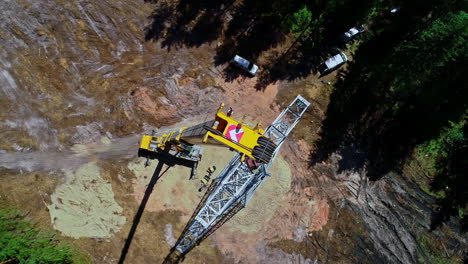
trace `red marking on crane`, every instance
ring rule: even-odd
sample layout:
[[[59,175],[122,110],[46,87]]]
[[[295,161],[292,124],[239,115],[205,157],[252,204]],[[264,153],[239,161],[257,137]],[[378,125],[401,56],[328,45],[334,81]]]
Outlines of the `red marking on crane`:
[[[230,140],[234,142],[240,142],[241,139],[244,134],[244,130],[236,125],[232,124],[234,125],[230,125],[227,130],[225,136]]]

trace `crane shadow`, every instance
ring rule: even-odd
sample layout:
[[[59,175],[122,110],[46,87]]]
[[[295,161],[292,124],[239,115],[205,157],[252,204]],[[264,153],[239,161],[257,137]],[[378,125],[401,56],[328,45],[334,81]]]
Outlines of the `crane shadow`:
[[[179,159],[172,156],[166,152],[162,153],[157,153],[152,155],[151,159],[157,159],[158,163],[156,167],[149,183],[145,191],[144,196],[136,213],[134,217],[133,222],[121,253],[118,263],[123,264],[124,263],[132,242],[136,231],[146,206],[157,182],[170,168],[176,165],[181,165],[192,169],[196,168],[195,162]],[[164,165],[168,166],[163,170]]]

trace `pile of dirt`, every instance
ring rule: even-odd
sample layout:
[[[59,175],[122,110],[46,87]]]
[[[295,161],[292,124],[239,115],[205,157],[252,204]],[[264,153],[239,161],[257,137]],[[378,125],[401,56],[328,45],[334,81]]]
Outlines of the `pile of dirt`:
[[[52,223],[55,229],[61,231],[64,235],[76,238],[84,237],[105,238],[111,237],[114,233],[119,231],[126,221],[125,217],[121,215],[123,210],[115,201],[111,185],[100,177],[100,169],[95,163],[89,163],[74,171],[66,171],[67,183],[58,186],[55,191],[51,196],[51,204],[48,206]]]
[[[256,122],[261,122],[265,128],[273,121],[280,112],[280,110],[275,102],[275,98],[278,92],[278,86],[275,84],[270,84],[262,92],[256,92],[255,85],[257,81],[257,77],[252,78],[240,77],[237,79],[230,82],[221,77],[217,77],[215,80],[218,86],[222,87],[225,92],[224,97],[225,103],[232,107],[234,110],[235,117],[241,120],[244,115],[248,119],[252,120]]]

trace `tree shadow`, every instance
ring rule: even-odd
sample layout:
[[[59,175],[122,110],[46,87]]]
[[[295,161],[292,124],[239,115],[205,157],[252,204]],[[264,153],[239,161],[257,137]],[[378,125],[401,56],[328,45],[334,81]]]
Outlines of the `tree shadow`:
[[[271,83],[282,80],[292,81],[297,79],[304,78],[312,74],[318,74],[318,67],[323,61],[331,56],[339,53],[337,48],[346,49],[346,44],[341,41],[339,36],[350,28],[364,22],[366,14],[372,5],[371,1],[362,1],[362,3],[357,3],[354,1],[344,1],[336,7],[330,7],[321,3],[312,4],[313,8],[312,15],[318,16],[325,15],[319,20],[322,21],[319,26],[311,25],[311,34],[305,39],[293,44],[286,52],[277,58],[276,62],[267,69],[268,74],[264,74],[257,83],[256,90],[262,90]],[[351,16],[348,10],[354,10]]]
[[[318,72],[318,68],[323,58],[331,53],[325,49],[312,48],[300,43],[298,48],[286,54],[281,55],[270,67],[266,68],[262,75],[260,75],[255,87],[258,90],[264,90],[269,84],[283,80],[291,81],[309,76],[311,74],[315,74]]]
[[[356,51],[352,62],[348,62],[348,68],[347,72],[340,72],[333,92],[330,97],[330,102],[320,134],[320,140],[315,143],[317,149],[310,156],[310,165],[313,166],[329,158],[332,153],[336,152],[353,143],[360,145],[367,142],[356,142],[360,135],[359,127],[364,129],[365,124],[360,124],[362,119],[364,123],[367,121],[366,116],[370,120],[375,109],[371,109],[378,103],[373,101],[377,99],[371,92],[371,85],[365,77],[368,71],[368,67],[372,65],[381,64],[384,56],[390,52],[393,45],[397,43],[398,38],[394,38],[398,32],[397,27],[393,30],[387,29],[384,33],[372,36],[368,36]],[[355,166],[354,171],[362,168]],[[388,44],[381,47],[381,43]],[[388,29],[388,24],[383,23]],[[376,94],[380,91],[372,91]],[[358,148],[363,149],[363,145]]]
[[[225,38],[221,46],[217,50],[215,58],[215,65],[220,65],[229,61],[235,54],[239,54],[247,59],[256,60],[261,53],[276,46],[281,42],[285,40],[285,36],[278,25],[277,17],[268,16],[264,17],[260,20],[255,20],[255,15],[244,9],[254,9],[248,5],[249,1],[247,1],[247,4],[236,8],[233,12],[236,16],[230,21],[226,31]],[[238,15],[238,13],[242,14],[247,18]]]
[[[175,5],[165,2],[158,1],[153,12],[149,18],[151,22],[145,29],[145,41],[160,41],[161,46],[168,49],[186,47],[199,47],[206,43],[211,43],[217,40],[222,42],[217,48],[214,60],[216,66],[227,63],[237,54],[255,63],[261,53],[274,47],[285,40],[285,35],[279,26],[280,22],[276,16],[270,14],[261,16],[265,3],[251,0],[240,1],[228,0],[212,0],[196,1],[182,0]],[[232,70],[227,70],[225,74],[226,80],[231,81],[236,78]]]
[[[216,48],[216,54],[214,58],[214,62],[216,66],[222,65],[229,62],[235,55],[239,55],[244,58],[258,65],[257,61],[260,55],[264,52],[274,48],[285,40],[286,36],[279,26],[278,18],[273,16],[265,16],[260,19],[257,19],[258,14],[255,13],[258,8],[256,1],[245,1],[239,5],[232,11],[233,15],[233,19],[229,21],[222,44]],[[224,71],[224,76],[226,81],[231,81],[236,78],[229,66]]]
[[[151,23],[145,29],[145,41],[159,41],[163,48],[198,47],[206,43],[211,43],[217,40],[221,42],[216,49],[214,60],[215,66],[226,64],[237,54],[262,67],[260,77],[255,87],[259,90],[264,89],[268,84],[280,80],[293,80],[304,77],[316,72],[316,68],[325,54],[330,53],[324,49],[311,48],[308,43],[300,43],[284,54],[280,52],[270,50],[285,42],[288,33],[282,26],[284,18],[274,10],[271,2],[248,0],[241,1],[227,0],[210,0],[196,1],[182,0],[175,5],[168,2],[155,1],[156,8],[150,17]],[[240,76],[228,67],[224,72],[225,81],[231,81]],[[296,11],[297,7],[303,4],[302,1],[296,1],[298,6],[291,4],[284,10]],[[259,63],[258,59],[261,54],[265,54],[266,59]]]
[[[168,4],[164,3],[162,3],[159,7],[155,9],[149,18],[152,20],[151,24],[146,27],[145,30],[145,41],[155,40],[159,39],[166,28],[165,25],[166,21],[168,21],[172,16],[174,11]]]
[[[310,165],[312,166],[329,158],[332,153],[338,152],[343,156],[343,160],[364,153],[367,158],[365,162],[350,163],[345,161],[339,164],[339,170],[362,170],[364,165],[370,180],[377,180],[391,171],[401,172],[402,164],[412,153],[415,146],[437,136],[443,126],[447,126],[447,120],[458,120],[464,112],[463,94],[467,93],[460,88],[462,77],[450,76],[458,67],[462,67],[459,62],[448,65],[444,72],[440,72],[425,83],[420,84],[420,88],[398,93],[390,92],[394,79],[399,73],[388,66],[394,59],[394,47],[407,36],[416,30],[415,23],[411,23],[415,17],[402,16],[398,19],[390,21],[382,20],[380,24],[374,24],[376,34],[368,38],[357,50],[353,61],[349,63],[347,72],[341,72],[332,94],[320,135],[320,140],[315,143],[316,149],[310,156]],[[348,150],[351,144],[356,151],[354,154]]]
[[[317,67],[324,58],[333,53],[329,46],[343,45],[338,40],[339,36],[351,27],[363,23],[373,6],[372,1],[365,1],[357,2],[348,0],[337,3],[313,2],[300,0],[288,1],[245,0],[241,1],[229,0],[205,0],[199,1],[181,0],[176,4],[172,4],[168,1],[157,1],[145,0],[157,3],[154,11],[150,18],[153,22],[145,28],[145,41],[160,41],[161,46],[168,49],[184,47],[199,47],[204,44],[216,41],[222,42],[217,48],[214,60],[215,66],[223,65],[228,62],[237,54],[261,66],[256,89],[263,90],[268,84],[281,80],[293,80],[306,77],[317,72]],[[285,53],[271,50],[284,42],[289,30],[284,28],[284,20],[299,7],[305,5],[309,6],[315,19],[320,22],[313,32],[306,40],[299,43]],[[393,3],[389,0],[388,5],[395,4],[399,6],[407,6],[399,14],[391,17],[398,20],[405,16],[415,18],[413,14],[405,14],[406,10],[413,10],[416,6],[419,13],[427,15],[427,8],[421,8],[421,0],[416,3]],[[231,81],[238,77],[231,69],[227,69],[224,73],[225,81]],[[381,31],[377,26],[372,30]],[[265,54],[259,62],[260,54]]]
[[[158,4],[150,17],[151,23],[145,30],[145,41],[157,41],[161,40],[161,46],[169,50],[174,47],[177,48],[183,46],[198,47],[205,43],[211,42],[215,40],[220,36],[223,23],[222,16],[235,1],[231,0],[206,0],[200,1],[180,0],[175,7],[165,2]]]
[[[318,26],[312,26],[312,32],[308,38],[302,41],[292,51],[288,50],[285,54],[278,56],[275,63],[267,66],[256,85],[256,90],[262,90],[269,84],[277,81],[284,80],[290,81],[306,77],[312,74],[316,74],[318,65],[326,59],[333,55],[337,54],[336,48],[346,49],[346,44],[340,40],[340,36],[352,27],[365,24],[369,13],[373,8],[375,3],[371,1],[342,1],[339,3],[331,3],[328,5],[323,2],[308,3],[312,10],[312,14],[321,18]],[[432,7],[421,0],[417,0],[410,3],[403,1],[385,1],[380,4],[381,12],[377,17],[366,31],[363,35],[368,35],[372,32],[380,33],[385,28],[391,27],[396,28],[404,24],[403,21],[412,25],[417,21],[427,16],[428,13],[433,12]],[[391,6],[400,6],[402,11],[397,14],[391,14],[386,11]],[[405,30],[399,32],[395,31],[390,36],[401,34],[394,39],[389,39],[389,43],[393,43],[405,34]],[[349,10],[353,10],[352,14]]]
[[[223,71],[223,76],[226,82],[232,82],[237,79],[245,76],[246,73],[242,70],[237,67],[232,66],[230,67],[226,67]]]

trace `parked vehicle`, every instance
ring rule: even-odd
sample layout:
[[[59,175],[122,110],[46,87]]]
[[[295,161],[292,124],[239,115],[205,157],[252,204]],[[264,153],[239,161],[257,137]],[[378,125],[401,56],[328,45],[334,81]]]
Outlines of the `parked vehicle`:
[[[321,74],[329,73],[338,68],[342,65],[348,60],[345,54],[341,52],[339,54],[335,55],[328,59],[320,65],[319,64],[319,68],[318,68]]]
[[[355,27],[354,27],[350,29],[344,33],[340,36],[341,41],[346,43],[357,37],[365,31],[365,29],[363,25]]]
[[[252,76],[253,76],[257,73],[258,69],[258,66],[251,62],[243,58],[238,55],[235,55],[233,59],[230,62],[240,68],[247,72]]]
[[[399,12],[400,8],[398,7],[393,7],[395,8],[391,8],[390,11],[391,14],[395,14]]]

